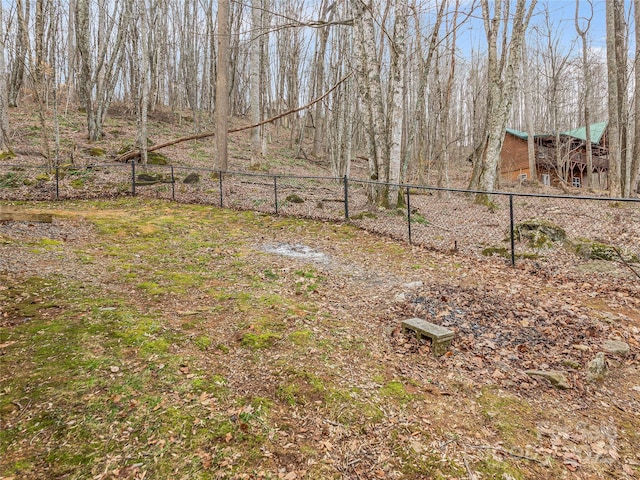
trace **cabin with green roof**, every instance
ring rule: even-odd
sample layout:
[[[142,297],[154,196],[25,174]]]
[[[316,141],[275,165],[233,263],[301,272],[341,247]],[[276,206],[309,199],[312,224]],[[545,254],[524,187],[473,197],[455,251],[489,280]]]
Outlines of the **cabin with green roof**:
[[[513,129],[506,129],[504,142],[501,154],[501,178],[508,182],[520,182],[535,180],[544,185],[554,185],[563,184],[579,188],[585,186],[587,178],[586,127],[582,127],[571,130],[564,131],[557,134],[534,134],[534,147],[536,163],[536,172],[531,172],[529,167],[527,143],[529,134]],[[590,132],[592,152],[592,188],[607,189],[608,158],[607,122],[600,122],[590,125]]]

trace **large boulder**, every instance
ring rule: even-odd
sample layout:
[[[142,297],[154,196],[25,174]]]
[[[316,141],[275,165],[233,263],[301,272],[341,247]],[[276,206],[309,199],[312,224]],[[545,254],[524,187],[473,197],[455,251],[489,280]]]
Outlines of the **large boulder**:
[[[555,242],[564,241],[566,238],[566,232],[559,226],[547,220],[534,218],[518,223],[514,226],[514,238],[518,241],[524,241],[528,243],[530,247],[537,249],[551,248]]]

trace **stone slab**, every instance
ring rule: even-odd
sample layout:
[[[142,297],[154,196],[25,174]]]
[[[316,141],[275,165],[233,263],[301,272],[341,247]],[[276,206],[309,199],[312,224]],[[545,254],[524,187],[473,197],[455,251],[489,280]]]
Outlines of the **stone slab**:
[[[418,338],[422,336],[429,337],[432,341],[432,350],[435,356],[439,356],[445,353],[448,349],[454,336],[454,332],[447,328],[427,321],[419,318],[410,318],[402,322],[402,326],[404,330],[410,330],[415,332]]]

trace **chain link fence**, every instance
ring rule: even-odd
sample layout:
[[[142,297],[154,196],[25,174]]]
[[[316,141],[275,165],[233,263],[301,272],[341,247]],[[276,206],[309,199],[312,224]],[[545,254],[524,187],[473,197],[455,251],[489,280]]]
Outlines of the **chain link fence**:
[[[504,257],[514,263],[520,258],[544,258],[558,261],[579,262],[584,259],[599,259],[638,263],[640,256],[640,200],[508,193],[490,193],[412,185],[393,185],[336,177],[278,175],[247,172],[223,172],[203,168],[115,163],[77,167],[71,166],[52,168],[38,166],[0,165],[0,201],[21,201],[110,198],[129,195],[282,215],[334,221],[348,221],[361,228],[438,251],[457,251],[468,255]],[[401,206],[396,209],[375,208],[371,200],[380,190],[387,188],[398,191]],[[484,194],[484,201],[477,202],[478,194]]]

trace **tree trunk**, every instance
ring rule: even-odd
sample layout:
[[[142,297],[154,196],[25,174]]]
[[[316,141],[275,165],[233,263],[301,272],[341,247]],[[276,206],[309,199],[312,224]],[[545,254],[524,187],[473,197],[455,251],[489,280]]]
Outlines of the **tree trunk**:
[[[390,103],[388,109],[388,115],[390,119],[389,136],[390,140],[388,149],[389,153],[388,181],[390,185],[388,192],[387,203],[390,208],[395,208],[398,203],[398,194],[402,154],[403,123],[404,113],[403,89],[405,68],[405,51],[408,9],[406,0],[397,0],[395,8],[395,25],[391,53],[392,59],[390,77]]]
[[[528,66],[528,59],[526,43],[523,40],[522,51],[523,49],[522,69],[524,88],[524,105],[527,134],[527,150],[530,179],[534,183],[538,181],[536,156],[535,147],[535,131],[534,118],[532,104],[532,96],[533,84],[530,72]]]
[[[579,21],[579,5],[580,1],[576,0],[575,27],[576,31],[581,38],[582,48],[582,68],[584,87],[583,85],[584,104],[583,111],[585,127],[585,136],[587,179],[587,188],[593,188],[593,160],[590,125],[591,119],[590,104],[589,99],[591,96],[591,76],[589,72],[588,51],[587,33],[590,28],[590,24],[593,17],[593,5],[591,0],[586,0],[590,8],[590,16],[586,20],[586,24],[584,28],[581,27]]]
[[[5,50],[4,34],[0,34],[0,152],[10,151],[8,109],[9,105],[8,100],[7,77],[4,52]],[[2,3],[0,3],[0,32],[4,32],[3,9]]]
[[[637,27],[640,25],[640,0],[634,0],[634,16],[636,28],[635,29],[635,84],[634,105],[635,121],[633,158],[631,164],[631,178],[630,189],[631,193],[635,192],[640,194],[640,28]]]
[[[497,183],[500,155],[505,133],[506,125],[510,115],[515,85],[515,75],[520,62],[521,48],[525,32],[537,0],[532,0],[527,10],[525,0],[517,0],[515,14],[512,22],[510,40],[508,36],[508,18],[509,0],[497,0],[494,4],[495,11],[492,18],[488,0],[481,0],[482,13],[488,45],[488,85],[486,143],[480,150],[483,151],[479,176],[479,189],[489,192],[493,191]],[[498,58],[498,33],[502,33],[500,52],[500,58]],[[489,201],[485,196],[479,196],[477,200],[481,202]],[[507,11],[502,19],[503,7]]]
[[[9,107],[17,107],[19,93],[23,83],[24,77],[25,67],[28,63],[27,55],[29,50],[29,36],[28,31],[29,27],[30,5],[29,0],[16,0],[17,24],[16,44],[13,65],[12,65],[8,88],[8,103]]]
[[[260,77],[262,45],[261,38],[263,34],[262,25],[262,16],[263,8],[261,0],[252,0],[251,11],[251,28],[250,53],[250,72],[249,76],[250,90],[250,119],[252,123],[256,124],[260,122],[261,118],[261,104],[260,100],[261,86]],[[251,132],[251,166],[256,165],[260,163],[262,156],[261,133],[262,127],[255,127]]]
[[[608,172],[609,194],[613,197],[618,197],[622,194],[621,187],[620,171],[622,159],[622,150],[620,130],[620,119],[619,112],[620,106],[618,105],[619,97],[618,91],[619,85],[617,76],[618,70],[616,50],[616,36],[618,33],[616,29],[615,11],[619,6],[620,0],[609,0],[606,4],[607,64],[608,92],[608,100],[609,122],[608,126],[609,148],[609,168]]]
[[[79,81],[82,92],[80,96],[84,101],[87,119],[88,140],[93,141],[98,140],[103,137],[103,127],[109,105],[112,99],[121,62],[122,46],[125,38],[132,7],[131,2],[115,0],[111,5],[113,11],[103,11],[107,5],[101,6],[98,18],[96,37],[96,43],[92,45],[92,38],[89,0],[76,0],[75,24],[76,43],[80,58],[80,70]]]
[[[138,85],[139,90],[138,95],[138,143],[141,155],[140,160],[142,164],[146,165],[148,160],[147,149],[147,139],[148,135],[147,130],[148,117],[149,95],[149,30],[146,1],[144,0],[137,0],[137,15],[140,27],[139,32],[140,32],[139,47],[137,58],[140,67],[138,70],[139,74]]]
[[[218,57],[216,85],[216,144],[217,154],[216,165],[218,170],[225,171],[228,169],[228,145],[227,141],[229,100],[229,89],[228,80],[230,59],[229,54],[230,35],[229,28],[229,0],[220,0],[218,3],[218,17],[217,21],[218,31]]]

